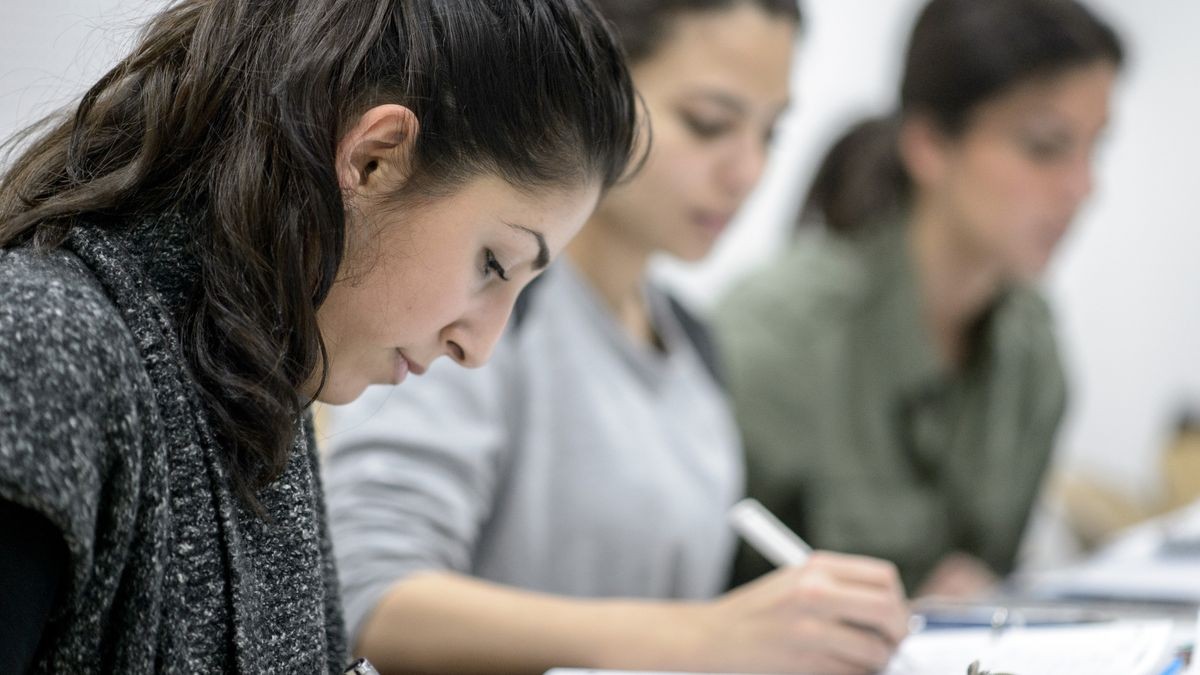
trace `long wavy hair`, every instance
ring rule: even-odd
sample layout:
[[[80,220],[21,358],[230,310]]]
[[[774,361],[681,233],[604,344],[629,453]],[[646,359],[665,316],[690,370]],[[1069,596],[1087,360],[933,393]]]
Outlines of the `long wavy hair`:
[[[912,184],[899,152],[899,134],[904,117],[916,113],[928,115],[943,133],[955,138],[967,130],[978,107],[1021,85],[1075,68],[1105,61],[1120,68],[1124,60],[1124,47],[1114,29],[1076,0],[932,0],[924,6],[913,28],[905,61],[898,111],[888,116],[863,120],[852,126],[833,145],[815,173],[797,228],[821,221],[833,232],[852,235],[902,214],[911,200]]]
[[[414,188],[435,196],[481,174],[495,174],[524,189],[574,185],[595,179],[608,188],[630,168],[638,131],[636,100],[620,48],[589,0],[178,0],[150,21],[132,52],[88,90],[76,107],[28,128],[8,143],[11,164],[0,180],[0,246],[61,247],[71,227],[109,227],[136,217],[187,210],[196,214],[189,237],[199,258],[200,278],[180,327],[181,343],[228,457],[239,494],[255,504],[254,492],[276,478],[286,466],[298,416],[307,405],[298,388],[315,375],[323,383],[328,363],[316,316],[343,263],[347,218],[334,167],[336,142],[357,116],[373,105],[396,102],[413,110],[420,124],[406,197]]]

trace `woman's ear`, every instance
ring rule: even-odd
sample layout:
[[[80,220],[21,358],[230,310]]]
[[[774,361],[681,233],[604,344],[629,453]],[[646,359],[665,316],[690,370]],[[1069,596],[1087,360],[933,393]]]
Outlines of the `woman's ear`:
[[[367,195],[395,192],[409,178],[419,123],[415,114],[409,108],[394,104],[375,106],[363,113],[339,141],[335,161],[335,168],[340,187],[343,191]]]
[[[899,136],[899,149],[901,160],[910,178],[917,187],[927,187],[941,183],[947,172],[951,147],[950,139],[943,133],[934,120],[927,115],[917,113],[906,116],[901,125]]]

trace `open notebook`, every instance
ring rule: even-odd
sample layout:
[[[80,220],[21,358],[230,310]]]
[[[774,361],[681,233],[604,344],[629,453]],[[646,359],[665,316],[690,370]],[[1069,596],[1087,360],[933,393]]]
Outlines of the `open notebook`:
[[[962,675],[973,661],[978,660],[982,669],[995,673],[1011,673],[1018,675],[1158,675],[1171,658],[1172,623],[1168,621],[1118,621],[1110,623],[1014,629],[995,634],[989,629],[938,630],[915,635],[908,638],[884,675]],[[632,674],[636,671],[614,671],[554,669],[546,675],[574,675],[624,672]],[[653,675],[642,671],[636,675]]]
[[[1119,621],[1110,623],[1011,629],[995,634],[989,629],[940,630],[912,636],[904,644],[885,675],[921,675],[937,673],[962,674],[973,661],[978,660],[982,669],[994,673],[1076,675],[1158,675],[1171,658],[1172,623],[1168,621]]]

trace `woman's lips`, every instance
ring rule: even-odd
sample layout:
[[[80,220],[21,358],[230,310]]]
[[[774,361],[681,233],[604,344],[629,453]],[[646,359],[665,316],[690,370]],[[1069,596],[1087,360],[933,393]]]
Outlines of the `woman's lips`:
[[[703,229],[713,234],[720,234],[728,225],[732,217],[731,215],[725,214],[706,212],[694,214],[693,220]]]
[[[393,381],[397,384],[403,381],[410,372],[418,376],[423,375],[426,371],[426,367],[413,360],[409,359],[401,349],[397,347],[396,352],[396,361]]]

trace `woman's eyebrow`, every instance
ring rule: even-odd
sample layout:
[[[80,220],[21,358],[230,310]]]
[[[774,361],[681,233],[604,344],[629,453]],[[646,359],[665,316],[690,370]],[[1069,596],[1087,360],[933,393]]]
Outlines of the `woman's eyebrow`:
[[[549,251],[543,234],[533,229],[518,224],[505,222],[505,224],[511,228],[527,233],[535,238],[538,248],[538,252],[536,257],[532,264],[532,269],[536,272],[547,267],[550,261]]]
[[[685,94],[682,99],[693,101],[697,100],[707,102],[726,109],[730,113],[738,115],[748,115],[752,109],[747,101],[737,96],[721,90],[705,88],[694,90]],[[777,118],[789,109],[793,102],[790,96],[773,102],[772,116]]]
[[[703,100],[717,105],[726,109],[730,112],[736,114],[745,114],[747,109],[745,102],[735,96],[719,90],[709,89],[696,89],[686,94],[683,98],[693,100]]]

